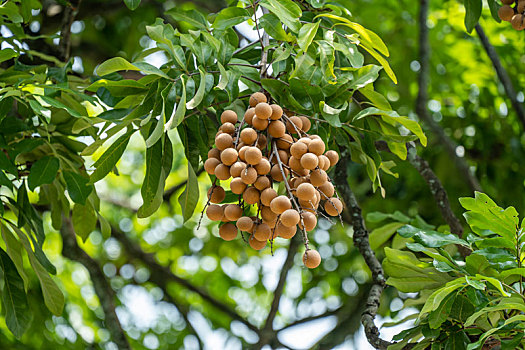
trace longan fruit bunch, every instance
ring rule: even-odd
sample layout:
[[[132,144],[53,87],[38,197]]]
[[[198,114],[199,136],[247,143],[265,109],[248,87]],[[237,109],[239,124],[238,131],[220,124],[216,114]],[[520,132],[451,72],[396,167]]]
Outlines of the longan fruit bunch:
[[[340,160],[337,151],[327,150],[325,144],[319,136],[307,134],[311,127],[310,119],[305,116],[296,116],[284,110],[277,104],[269,104],[266,95],[257,91],[249,99],[249,106],[240,122],[236,111],[226,109],[220,116],[221,125],[215,137],[215,147],[210,150],[204,165],[205,171],[217,179],[208,192],[208,203],[205,211],[209,220],[221,222],[218,234],[225,240],[229,241],[237,238],[239,230],[249,234],[248,243],[253,249],[260,250],[277,237],[291,239],[299,230],[302,234],[306,249],[302,259],[307,268],[315,268],[320,264],[321,258],[318,252],[308,247],[307,233],[316,227],[318,215],[329,216],[340,216],[343,206],[326,171]],[[226,197],[226,190],[216,181],[228,182],[232,193],[238,195],[238,203],[223,203]],[[283,194],[278,193],[273,185],[283,183],[286,190]]]
[[[520,31],[525,29],[525,0],[502,0],[503,5],[499,8],[498,13],[499,18],[504,21],[510,22],[514,29]]]

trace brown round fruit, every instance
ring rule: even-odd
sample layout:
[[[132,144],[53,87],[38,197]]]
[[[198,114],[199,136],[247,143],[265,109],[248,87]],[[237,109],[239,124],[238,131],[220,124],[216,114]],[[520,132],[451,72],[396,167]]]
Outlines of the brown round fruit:
[[[319,167],[323,170],[325,171],[329,169],[331,165],[330,160],[325,155],[321,155],[317,158],[319,158]]]
[[[299,173],[300,172],[305,169],[301,166],[300,159],[295,157],[296,156],[291,156],[289,160],[289,165],[292,170]]]
[[[271,231],[270,226],[264,223],[261,223],[256,226],[254,230],[254,234],[253,234],[256,240],[261,241],[265,241],[271,238]]]
[[[224,213],[223,207],[215,204],[212,204],[208,206],[206,210],[206,214],[209,219],[213,221],[220,221],[223,219]]]
[[[327,199],[324,205],[324,208],[327,214],[331,216],[337,216],[341,213],[343,209],[343,205],[341,201],[337,198],[334,197]]]
[[[233,134],[235,130],[235,125],[229,122],[225,122],[219,129],[220,131],[221,129],[224,133]]]
[[[249,239],[249,243],[250,247],[256,250],[261,250],[266,247],[267,243],[267,241],[259,241],[255,238],[253,234],[252,234]]]
[[[311,139],[307,137],[303,137],[299,139],[298,142],[301,142],[307,144],[305,145],[309,145],[312,140],[313,139]]]
[[[276,140],[276,144],[279,149],[286,149],[284,150],[290,149],[290,148],[293,143],[293,138],[288,134],[284,134],[280,139]]]
[[[296,210],[292,209],[288,209],[281,214],[280,219],[281,223],[286,227],[290,227],[294,226],[298,224],[300,220],[300,216],[298,212]]]
[[[525,9],[525,0],[519,0],[517,5],[516,8],[516,9],[519,14],[523,14],[523,13]]]
[[[237,227],[234,224],[230,223],[226,223],[219,228],[219,233],[220,237],[227,241],[230,241],[236,238],[238,233]]]
[[[271,183],[269,178],[265,176],[259,176],[253,185],[260,191],[261,191],[269,187],[270,187]]]
[[[241,173],[246,169],[246,163],[245,163],[241,161],[236,161],[238,162],[233,163],[230,168],[230,173],[232,177],[240,177]]]
[[[286,239],[290,239],[295,235],[297,230],[297,226],[286,227],[281,223],[279,222],[275,230],[275,234],[282,238]]]
[[[256,129],[261,130],[265,130],[268,126],[269,123],[267,119],[261,119],[256,116],[252,119],[252,124]]]
[[[308,146],[308,151],[318,156],[322,155],[325,151],[325,146],[324,142],[320,139],[313,139]]]
[[[259,136],[259,141],[258,139],[257,144],[256,146],[260,149],[264,149],[267,145],[267,139],[265,135],[261,134]]]
[[[279,182],[283,181],[284,179],[282,172],[281,172],[279,167],[278,164],[274,164],[271,169],[270,174],[273,180]],[[288,169],[284,168],[283,171],[285,176],[288,176],[289,172]]]
[[[205,161],[204,166],[204,168],[207,173],[211,175],[214,175],[215,173],[215,168],[220,164],[221,164],[220,160],[219,160],[215,158],[209,158]]]
[[[274,138],[280,138],[284,136],[286,132],[286,128],[284,123],[278,120],[277,120],[270,122],[268,129],[269,134]]]
[[[501,0],[502,3],[506,5],[510,5],[514,3],[516,1],[514,0]]]
[[[277,192],[272,188],[265,188],[267,189],[263,190],[260,196],[260,199],[263,205],[268,206],[270,206],[271,201],[275,198],[277,197]]]
[[[230,221],[237,221],[242,215],[242,209],[239,205],[235,204],[228,204],[224,210],[224,216]]]
[[[525,25],[524,20],[525,16],[524,16],[521,14],[517,14],[513,16],[511,20],[511,24],[514,29],[520,31],[524,29],[525,29]]]
[[[220,203],[224,200],[225,196],[225,190],[220,186],[213,186],[215,187],[211,187],[208,191],[208,200],[209,198],[211,203]]]
[[[281,214],[285,211],[292,208],[292,206],[289,198],[283,195],[282,195],[273,199],[270,203],[270,207],[273,212],[277,214]]]
[[[272,113],[270,117],[271,120],[276,120],[280,119],[283,114],[283,112],[282,108],[278,105],[277,104],[273,104],[270,106],[272,109]]]
[[[249,187],[244,191],[243,195],[243,199],[245,203],[246,204],[251,205],[256,203],[259,202],[260,196],[260,192],[254,187]]]
[[[315,169],[318,165],[318,158],[315,154],[311,153],[305,153],[301,158],[300,163],[301,161],[301,166],[306,169],[311,170]]]
[[[233,193],[238,195],[243,194],[246,188],[246,185],[240,177],[235,177],[230,183],[230,188]]]
[[[267,102],[267,98],[264,94],[260,92],[256,92],[250,96],[249,103],[249,104],[251,107],[255,107],[258,103],[265,103]]]
[[[302,116],[298,117],[300,118],[302,122],[302,126],[301,128],[304,132],[308,132],[309,131],[311,127],[311,123],[309,119],[306,117]]]
[[[220,158],[220,150],[217,148],[213,148],[208,151],[208,159],[210,158],[214,158],[219,160]]]
[[[286,125],[286,127],[289,133],[293,134],[298,133],[298,130],[301,130],[302,126],[302,121],[299,117],[295,116],[289,117]],[[295,128],[294,126],[295,124]]]
[[[322,192],[324,194],[321,196],[324,200],[327,197],[331,197],[335,194],[335,190],[333,184],[328,181],[318,187],[318,190]]]
[[[256,165],[255,166],[256,172],[257,170],[258,175],[266,175],[270,172],[271,168],[271,164],[270,163],[266,158],[262,158],[260,162]]]
[[[319,266],[321,261],[321,257],[319,253],[315,250],[311,249],[307,249],[309,250],[306,250],[303,256],[303,262],[305,266],[311,269],[315,268]]]
[[[238,152],[233,148],[227,148],[221,152],[221,159],[222,163],[229,166],[233,164],[237,161],[238,157]]]
[[[224,164],[219,164],[215,169],[215,176],[220,180],[224,180],[222,181],[229,179],[231,176],[229,167]]]
[[[269,104],[265,102],[260,102],[262,103],[258,103],[255,107],[255,112],[256,116],[260,119],[269,119],[273,112],[272,108]]]
[[[276,220],[277,216],[271,209],[271,208],[267,206],[263,206],[260,212],[261,216],[261,217],[263,220],[271,222]]]
[[[332,150],[330,150],[325,153],[325,156],[329,159],[330,163],[330,167],[336,165],[339,160],[339,155],[336,151]]]
[[[239,156],[239,159],[244,162],[245,162],[245,154],[246,150],[251,146],[244,146],[240,148],[238,152]]]
[[[252,167],[247,168],[241,172],[241,178],[244,183],[248,185],[253,184],[257,179],[257,171]]]
[[[507,5],[506,5],[499,7],[498,14],[499,18],[504,21],[508,21],[510,22],[513,17],[515,13],[513,8]]]
[[[238,117],[235,111],[231,110],[225,110],[221,115],[220,119],[222,124],[228,123],[236,124],[238,120]]]
[[[313,186],[318,187],[323,185],[328,179],[327,173],[323,170],[319,169],[316,169],[311,171],[310,176],[310,181]]]
[[[257,139],[257,133],[254,129],[250,128],[246,128],[242,130],[240,134],[240,138],[245,144],[250,145],[254,143]]]
[[[247,232],[251,230],[253,227],[253,221],[250,217],[244,216],[237,220],[236,225],[239,230]]]
[[[308,147],[305,143],[301,142],[297,142],[293,144],[292,144],[290,148],[290,151],[291,155],[298,159],[299,159],[305,154],[308,152]]]
[[[253,108],[249,108],[245,113],[244,118],[245,122],[249,125],[252,125],[252,120],[255,115],[255,108],[251,107]]]
[[[302,223],[301,222],[301,220],[298,225],[302,230],[303,225],[302,224],[303,222],[304,223],[304,227],[308,232],[313,230],[316,227],[317,223],[317,218],[315,214],[309,211],[306,211],[301,214],[302,218]]]
[[[259,164],[262,158],[262,154],[261,150],[256,147],[249,147],[245,152],[244,156],[248,164],[253,165]]]
[[[225,149],[229,148],[233,146],[233,139],[231,135],[224,133],[223,133],[215,137],[215,144],[217,148],[221,151]]]
[[[297,188],[296,193],[298,198],[305,201],[312,200],[314,199],[316,190],[315,189],[313,185],[309,183],[301,183],[301,184],[297,186]]]

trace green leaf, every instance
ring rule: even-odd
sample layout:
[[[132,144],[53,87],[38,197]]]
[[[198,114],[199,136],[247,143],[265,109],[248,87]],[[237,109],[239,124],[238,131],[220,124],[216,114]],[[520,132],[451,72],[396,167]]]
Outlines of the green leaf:
[[[439,306],[428,315],[429,325],[432,329],[436,329],[440,327],[442,323],[446,321],[450,313],[455,300],[456,294],[449,294],[439,305]]]
[[[110,238],[111,234],[111,226],[109,222],[101,215],[99,213],[98,218],[98,219],[100,226],[100,230],[102,235],[104,239],[106,239]]]
[[[464,21],[467,32],[470,34],[478,22],[481,15],[483,5],[482,4],[482,0],[464,0],[465,7],[466,13]]]
[[[182,209],[183,217],[184,222],[188,221],[191,217],[198,203],[199,197],[199,193],[198,180],[194,170],[190,163],[188,163],[188,178],[185,189],[182,193],[178,199]]]
[[[48,309],[56,316],[61,316],[64,307],[65,299],[63,293],[39,262],[35,258],[33,254],[29,254],[29,260],[39,280],[41,286],[45,304]]]
[[[348,89],[355,90],[360,89],[372,83],[377,80],[381,67],[374,65],[367,65],[361,68],[360,68],[355,72],[356,78],[349,84]]]
[[[162,202],[162,195],[164,184],[164,173],[162,169],[162,139],[159,139],[154,145],[146,150],[146,171],[145,176],[141,190],[143,200],[143,204],[138,210],[137,215],[142,218],[149,216],[155,212]]]
[[[77,111],[64,103],[53,98],[51,98],[47,96],[37,96],[37,98],[41,100],[46,104],[55,108],[63,109],[67,111],[71,116],[78,118],[82,118],[84,116]]]
[[[499,18],[498,11],[500,7],[499,3],[495,0],[487,0],[491,14],[494,20],[495,20],[499,23],[501,23],[501,19]]]
[[[99,88],[106,88],[110,92],[113,97],[124,97],[137,94],[146,93],[149,88],[137,81],[128,79],[115,81],[104,79],[100,79],[95,82],[85,89],[88,91],[96,92]]]
[[[135,66],[125,59],[121,57],[115,57],[106,61],[101,64],[96,68],[95,73],[99,76],[104,76],[115,72],[128,70],[137,71],[141,70]],[[133,1],[140,2],[139,0],[135,0]]]
[[[301,27],[299,20],[302,14],[301,8],[295,3],[291,0],[262,0],[260,4],[278,17],[281,21],[284,24],[292,30],[293,32],[298,33]]]
[[[248,10],[238,7],[227,7],[220,11],[216,17],[212,27],[218,30],[225,30],[243,22],[247,19],[251,17],[250,13]]]
[[[20,338],[28,328],[30,324],[32,316],[27,302],[27,298],[25,293],[23,281],[18,272],[14,264],[4,250],[0,248],[0,267],[3,273],[4,283],[2,294],[3,308],[4,308],[6,325],[16,338]]]
[[[423,230],[415,227],[411,225],[406,225],[397,231],[402,237],[409,238],[413,237],[416,242],[420,243],[426,247],[432,248],[436,248],[451,244],[458,244],[469,248],[469,244],[455,235],[451,234],[445,234],[435,231],[427,230]]]
[[[480,275],[479,274],[472,278],[478,280],[484,280],[493,285],[502,295],[506,297],[510,297],[510,293],[506,292],[503,287],[502,283],[498,280],[494,278],[486,276]],[[524,305],[524,311],[525,309],[525,303]]]
[[[177,6],[164,13],[170,16],[177,21],[186,22],[197,28],[202,29],[207,29],[208,25],[207,21],[204,15],[198,11],[193,9],[188,11],[183,11]]]
[[[349,103],[345,102],[342,108],[334,108],[325,103],[325,101],[321,101],[320,103],[319,101],[319,107],[324,118],[328,121],[330,125],[335,127],[339,127],[342,125],[339,116],[339,114],[347,108],[348,104]]]
[[[0,50],[0,63],[15,57],[18,57],[19,55],[16,51],[10,48],[7,48]]]
[[[103,112],[98,115],[97,114],[97,118],[100,118],[104,120],[109,121],[115,122],[120,120],[128,115],[131,111],[131,109],[114,108],[116,109],[111,109]]]
[[[293,40],[293,35],[287,32],[283,29],[282,24],[278,17],[272,13],[264,14],[260,19],[260,25],[265,31],[269,35],[273,38],[280,41],[284,41],[288,42]]]
[[[128,144],[131,137],[136,130],[130,130],[130,131],[118,138],[102,155],[93,165],[97,169],[90,175],[90,183],[94,183],[104,178],[114,168],[124,152]]]
[[[83,205],[85,204],[86,200],[92,191],[94,186],[88,184],[90,180],[78,173],[70,171],[64,171],[63,173],[69,195],[74,202]]]
[[[195,95],[191,100],[186,103],[186,108],[189,110],[193,109],[199,105],[202,102],[204,95],[206,87],[206,73],[199,66],[200,78],[200,82],[199,87]]]
[[[136,67],[142,72],[146,74],[151,74],[159,76],[169,80],[172,80],[172,78],[168,76],[168,75],[158,68],[146,62],[135,62],[132,64]]]
[[[397,231],[401,227],[405,225],[404,223],[394,222],[395,223],[390,223],[375,229],[371,231],[369,237],[370,245],[373,250],[376,250],[390,239]]]
[[[304,53],[305,52],[309,49],[308,48],[312,42],[318,30],[320,22],[315,22],[317,23],[309,23],[305,24],[301,27],[297,41],[298,44]]]
[[[17,168],[14,163],[10,160],[4,152],[0,152],[0,169],[8,172],[18,177],[18,172]]]
[[[22,250],[23,248],[21,244],[14,236],[8,228],[4,224],[0,222],[0,227],[1,235],[6,245],[6,249],[9,256],[15,265],[18,271],[24,282],[25,291],[29,286],[29,280],[27,275],[25,272],[22,254]]]
[[[185,115],[186,111],[186,85],[184,77],[181,77],[182,89],[182,95],[178,103],[177,104],[175,113],[173,114],[167,124],[168,130],[170,130],[178,126],[182,121]]]
[[[36,187],[44,184],[48,184],[52,183],[56,176],[58,172],[60,164],[59,159],[54,157],[46,156],[41,158],[36,162],[32,165],[28,179],[29,189],[33,191]]]
[[[360,45],[378,61],[384,69],[387,74],[394,83],[397,84],[397,79],[394,72],[390,66],[387,60],[373,49],[369,48],[364,45]]]
[[[133,11],[134,10],[139,6],[141,0],[124,0],[125,3],[128,8]]]
[[[97,221],[97,215],[93,207],[90,202],[87,202],[86,205],[75,204],[72,211],[72,221],[75,233],[85,242],[89,236],[91,232],[95,230]]]

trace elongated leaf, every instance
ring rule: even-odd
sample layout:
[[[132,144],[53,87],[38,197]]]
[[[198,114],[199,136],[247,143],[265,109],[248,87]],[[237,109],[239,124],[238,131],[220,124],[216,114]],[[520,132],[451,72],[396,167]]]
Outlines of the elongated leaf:
[[[4,171],[6,171],[18,177],[18,171],[15,165],[14,164],[7,156],[4,152],[0,152],[0,169]]]
[[[280,19],[282,23],[289,27],[293,32],[298,33],[301,27],[299,20],[302,14],[301,8],[295,3],[291,0],[264,0],[260,2],[260,4],[274,14]]]
[[[139,6],[141,0],[124,0],[125,3],[128,8],[133,11],[134,10]]]
[[[371,232],[369,238],[371,247],[374,251],[381,246],[389,240],[397,231],[401,227],[405,225],[404,223],[394,222],[395,223],[390,223],[375,229]]]
[[[0,268],[2,269],[4,280],[4,287],[2,293],[3,306],[5,309],[5,319],[8,329],[19,339],[29,327],[32,316],[27,302],[27,298],[25,293],[23,281],[18,272],[14,264],[4,250],[0,248]]]
[[[97,67],[95,71],[96,75],[102,76],[110,74],[115,72],[127,70],[137,71],[140,69],[135,66],[125,59],[121,57],[114,57],[104,62]],[[136,1],[138,0],[133,0]]]
[[[146,74],[150,74],[157,75],[166,79],[170,80],[172,79],[168,75],[158,68],[146,62],[133,62],[135,63],[131,63],[142,72]]]
[[[97,115],[97,117],[105,120],[115,122],[120,120],[126,116],[131,112],[131,109],[115,108],[117,109],[111,109],[103,112]]]
[[[29,286],[29,280],[25,271],[23,262],[22,251],[23,248],[21,244],[14,236],[11,232],[4,224],[0,222],[0,227],[1,235],[6,245],[7,252],[9,256],[15,265],[18,271],[24,282],[24,286],[26,290]]]
[[[467,32],[471,33],[475,26],[478,22],[481,15],[483,5],[481,0],[464,0],[465,7],[466,13],[465,17],[465,21],[464,21]]]
[[[278,17],[272,13],[268,13],[260,18],[260,25],[265,31],[269,35],[275,39],[281,41],[292,41],[294,36],[289,33],[286,33],[282,26],[282,24]]]
[[[182,209],[184,223],[185,222],[190,219],[195,209],[199,199],[199,193],[198,180],[194,170],[192,166],[188,162],[188,179],[186,183],[186,188],[180,196],[178,200],[180,204]]]
[[[162,139],[160,139],[151,147],[146,150],[146,171],[145,176],[141,190],[143,200],[143,204],[139,209],[137,215],[140,217],[147,217],[156,211],[160,205],[162,200],[162,195],[160,197],[160,203],[159,200],[159,187],[162,187],[160,191],[162,194],[163,187],[163,179],[164,175],[162,169]]]
[[[72,211],[72,221],[74,229],[76,234],[81,237],[84,242],[86,241],[92,231],[95,230],[97,221],[97,215],[93,207],[90,202],[86,202],[86,205],[75,204]]]
[[[320,22],[317,22],[313,23],[308,23],[303,25],[300,30],[297,42],[302,51],[305,52],[307,51],[314,38],[317,33],[319,26]]]
[[[90,194],[93,189],[92,185],[89,185],[89,181],[90,180],[78,173],[70,171],[64,171],[63,173],[69,195],[74,202],[80,204],[84,205],[87,198]]]
[[[191,100],[186,103],[186,108],[189,110],[193,109],[199,105],[202,102],[204,95],[206,87],[206,73],[199,67],[200,76],[200,80],[199,87],[195,95]]]
[[[1,169],[0,172],[0,186],[5,186],[9,188],[12,188],[13,186],[12,182],[9,179]]]
[[[251,16],[249,11],[245,9],[238,7],[228,7],[219,12],[219,13],[216,17],[212,27],[218,30],[225,30],[243,22]]]
[[[387,74],[396,85],[397,83],[397,79],[394,72],[391,68],[387,60],[373,49],[369,48],[365,45],[361,45],[364,49],[372,55],[381,65],[384,69]]]
[[[47,156],[42,158],[41,158],[36,162],[32,165],[28,179],[28,184],[29,188],[33,191],[37,187],[44,184],[48,184],[52,183],[56,176],[58,172],[60,163],[58,158]]]
[[[360,89],[372,83],[377,80],[381,67],[374,65],[367,65],[359,69],[355,72],[356,77],[351,83],[348,88],[355,90]]]
[[[136,130],[130,130],[130,131],[118,138],[102,155],[93,165],[97,169],[91,174],[90,181],[92,184],[102,179],[114,168],[124,152],[128,144],[131,137]]]
[[[10,48],[7,48],[0,50],[0,63],[15,57],[18,57],[18,53],[14,50]]]
[[[170,16],[177,21],[181,21],[186,22],[197,28],[201,29],[205,29],[208,27],[208,23],[205,17],[202,13],[198,11],[193,9],[188,11],[182,11],[179,6],[169,10],[164,13]]]
[[[175,113],[172,115],[170,121],[166,124],[168,125],[168,129],[170,130],[178,126],[182,121],[185,115],[186,111],[186,85],[184,77],[181,78],[182,88],[182,95],[178,103],[177,104]]]

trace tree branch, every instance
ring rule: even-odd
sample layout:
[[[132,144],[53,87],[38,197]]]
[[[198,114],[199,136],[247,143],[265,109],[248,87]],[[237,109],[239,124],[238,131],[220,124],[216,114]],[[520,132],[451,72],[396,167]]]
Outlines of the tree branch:
[[[486,52],[491,61],[499,79],[503,86],[507,95],[510,100],[513,107],[516,113],[524,128],[525,128],[525,109],[522,103],[517,100],[517,95],[512,82],[507,72],[503,66],[496,51],[490,42],[484,31],[479,23],[474,27]]]
[[[105,325],[111,335],[112,341],[116,344],[119,349],[131,349],[125,334],[115,311],[115,293],[106,279],[97,261],[92,258],[82,249],[77,245],[77,239],[70,217],[63,217],[63,223],[60,231],[63,243],[62,254],[69,259],[80,263],[88,270],[96,293],[99,298],[101,305],[105,315]]]
[[[467,182],[472,191],[482,191],[481,185],[475,175],[471,172],[465,159],[457,156],[456,151],[457,145],[445,132],[438,123],[434,121],[428,110],[427,104],[428,102],[428,90],[429,80],[430,58],[429,29],[427,25],[427,21],[429,5],[429,0],[420,0],[419,25],[419,60],[421,68],[418,77],[419,90],[416,102],[416,112],[420,118],[424,121],[444,146],[450,156],[454,161],[459,171]]]
[[[342,154],[339,162],[337,163],[335,171],[335,182],[337,187],[346,206],[345,210],[350,211],[354,231],[353,238],[354,244],[358,249],[372,273],[372,285],[367,300],[366,306],[361,318],[362,323],[369,343],[377,349],[386,349],[391,343],[380,338],[380,332],[374,322],[380,303],[380,297],[385,286],[385,278],[381,263],[379,262],[370,246],[368,234],[362,214],[358,203],[348,183],[348,171],[347,167],[348,157]]]
[[[58,50],[60,55],[60,59],[64,62],[68,60],[70,56],[71,46],[71,27],[79,10],[82,0],[77,0],[75,4],[71,3],[66,6],[64,12],[61,28],[60,34],[60,38],[58,46]]]
[[[156,284],[163,285],[169,281],[174,282],[197,294],[212,305],[217,309],[227,315],[232,319],[236,320],[244,324],[253,331],[258,332],[258,328],[253,325],[227,305],[209,295],[207,292],[192,284],[188,281],[172,273],[169,267],[162,266],[155,261],[154,255],[144,252],[138,244],[130,240],[124,233],[112,225],[112,237],[118,240],[127,252],[130,258],[140,260],[149,268],[151,273],[150,280]]]

